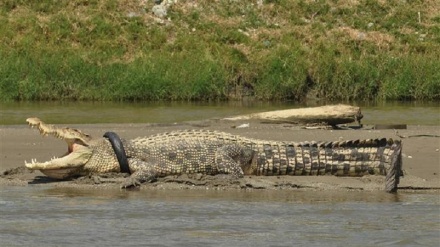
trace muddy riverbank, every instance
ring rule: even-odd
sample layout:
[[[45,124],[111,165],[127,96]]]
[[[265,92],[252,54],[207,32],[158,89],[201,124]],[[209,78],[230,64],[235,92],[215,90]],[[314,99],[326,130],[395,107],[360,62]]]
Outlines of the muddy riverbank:
[[[403,167],[405,174],[399,186],[400,190],[426,190],[440,192],[440,138],[434,136],[440,135],[440,128],[436,126],[410,126],[405,130],[399,130],[398,135],[392,130],[374,130],[369,126],[354,130],[327,130],[323,129],[305,130],[301,126],[286,124],[263,124],[253,121],[237,122],[210,120],[211,121],[189,122],[174,124],[81,124],[68,125],[96,137],[100,137],[107,131],[113,131],[117,133],[123,138],[127,139],[180,129],[206,129],[223,131],[259,139],[292,141],[323,140],[327,141],[357,139],[380,138],[384,137],[403,140]],[[41,137],[37,131],[29,129],[26,125],[13,125],[11,126],[0,126],[0,137],[1,141],[0,156],[0,186],[40,186],[109,189],[116,189],[124,178],[122,174],[107,174],[99,176],[88,176],[65,181],[60,181],[49,179],[39,172],[31,172],[24,168],[24,161],[34,159],[45,161],[54,156],[60,156],[65,152],[66,146],[64,142],[51,137]],[[366,176],[359,178],[349,178],[329,176],[319,176],[301,177],[285,176],[263,177],[250,176],[237,180],[232,180],[223,176],[207,176],[199,174],[192,175],[171,176],[160,179],[156,182],[142,185],[141,190],[150,189],[188,189],[219,190],[251,190],[255,189],[284,190],[362,190],[370,191],[383,190],[384,186],[384,176]],[[249,128],[232,128],[244,123],[249,123]]]

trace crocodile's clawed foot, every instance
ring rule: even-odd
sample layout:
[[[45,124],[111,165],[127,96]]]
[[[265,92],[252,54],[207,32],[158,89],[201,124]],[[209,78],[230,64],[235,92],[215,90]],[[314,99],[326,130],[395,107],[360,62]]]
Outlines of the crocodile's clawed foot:
[[[91,178],[95,184],[101,184],[102,182],[101,177],[96,175],[93,175]]]
[[[138,179],[130,177],[127,177],[123,183],[122,183],[120,188],[123,189],[129,190],[133,190],[140,189],[141,183]]]

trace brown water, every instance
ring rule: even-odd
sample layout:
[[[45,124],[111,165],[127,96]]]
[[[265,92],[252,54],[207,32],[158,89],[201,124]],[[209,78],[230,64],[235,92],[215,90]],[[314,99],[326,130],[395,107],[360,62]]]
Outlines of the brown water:
[[[1,246],[439,246],[440,236],[440,199],[437,194],[409,193],[388,194],[384,192],[328,192],[310,191],[306,192],[284,191],[243,191],[239,192],[187,190],[169,191],[149,191],[131,192],[115,190],[88,190],[60,188],[31,187],[2,187],[0,193],[0,232]]]
[[[219,118],[250,113],[318,105],[314,104],[301,104],[290,102],[225,102],[203,103],[180,102],[164,103],[124,103],[102,102],[13,102],[11,103],[0,103],[0,125],[19,124],[24,124],[25,119],[32,116],[41,118],[49,123],[63,123],[67,124],[80,123],[168,123],[201,120],[213,118]],[[381,103],[367,103],[353,104],[360,106],[364,115],[363,124],[400,124],[423,125],[440,125],[440,102],[383,102]]]

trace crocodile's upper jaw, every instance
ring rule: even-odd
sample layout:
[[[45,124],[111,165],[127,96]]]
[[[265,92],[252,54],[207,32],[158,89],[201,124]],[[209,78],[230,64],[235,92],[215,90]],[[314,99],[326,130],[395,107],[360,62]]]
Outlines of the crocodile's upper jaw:
[[[61,158],[53,158],[49,161],[43,162],[38,162],[34,159],[29,163],[25,161],[25,165],[28,169],[39,170],[49,177],[57,179],[63,179],[75,175],[79,175],[81,170],[91,157],[93,150],[89,147],[89,143],[92,137],[76,129],[66,128],[58,128],[52,125],[48,125],[37,118],[29,118],[27,121],[31,127],[36,127],[43,136],[51,135],[61,139],[65,140],[68,146],[68,150]]]

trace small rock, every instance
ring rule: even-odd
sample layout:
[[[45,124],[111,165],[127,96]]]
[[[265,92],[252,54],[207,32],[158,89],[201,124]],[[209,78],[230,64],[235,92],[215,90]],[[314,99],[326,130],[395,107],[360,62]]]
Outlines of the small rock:
[[[152,11],[154,14],[155,15],[160,18],[163,18],[167,16],[167,8],[165,6],[161,5],[155,5],[154,7],[153,5]]]

